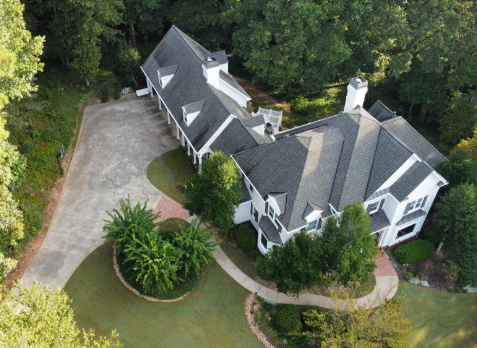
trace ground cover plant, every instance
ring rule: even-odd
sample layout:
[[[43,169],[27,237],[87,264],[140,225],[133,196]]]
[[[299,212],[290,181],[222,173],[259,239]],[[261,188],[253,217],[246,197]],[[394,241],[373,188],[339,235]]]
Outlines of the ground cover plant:
[[[400,246],[393,251],[393,255],[400,263],[407,264],[413,264],[430,257],[434,254],[435,248],[431,243],[425,240],[415,240]]]
[[[209,230],[201,228],[200,222],[194,221],[189,225],[178,223],[179,231],[174,235],[163,236],[158,230],[161,223],[155,221],[161,216],[146,207],[147,202],[142,206],[138,203],[132,208],[129,198],[120,200],[120,211],[115,209],[112,213],[108,212],[111,220],[107,220],[103,228],[106,233],[104,239],[108,241],[114,241],[118,256],[118,263],[126,279],[143,293],[159,297],[171,298],[171,291],[175,289],[173,294],[177,294],[178,288],[182,291],[189,290],[203,271],[204,265],[208,264],[212,257],[211,253],[216,243],[210,240],[212,235]],[[181,287],[182,284],[188,285]]]
[[[77,269],[65,286],[65,292],[70,296],[75,313],[75,320],[79,328],[87,328],[94,327],[98,335],[107,335],[115,328],[126,348],[151,347],[206,348],[219,348],[223,347],[240,348],[244,347],[257,348],[262,347],[248,327],[244,313],[244,301],[249,292],[225,273],[213,259],[205,270],[196,288],[181,301],[170,303],[149,302],[135,295],[123,285],[117,277],[113,268],[111,243],[107,243],[92,252]]]

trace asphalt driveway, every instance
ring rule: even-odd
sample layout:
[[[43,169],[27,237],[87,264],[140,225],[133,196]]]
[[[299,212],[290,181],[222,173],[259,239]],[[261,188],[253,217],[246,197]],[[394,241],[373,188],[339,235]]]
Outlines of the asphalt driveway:
[[[56,286],[63,287],[67,281],[86,256],[103,243],[102,237],[102,227],[107,216],[106,211],[119,207],[119,198],[126,198],[129,193],[133,204],[149,199],[148,206],[153,209],[163,195],[146,178],[146,168],[153,159],[178,146],[173,127],[167,125],[166,115],[158,110],[157,99],[147,96],[139,99],[134,96],[129,96],[119,100],[86,108],[80,137],[63,192],[49,231],[37,256],[21,279],[22,285],[31,285],[36,280]]]

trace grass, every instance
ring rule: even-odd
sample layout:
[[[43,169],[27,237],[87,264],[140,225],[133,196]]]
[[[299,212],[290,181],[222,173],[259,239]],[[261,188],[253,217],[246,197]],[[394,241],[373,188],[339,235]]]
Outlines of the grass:
[[[182,205],[184,205],[187,201],[185,194],[180,189],[181,185],[188,179],[192,177],[197,172],[193,164],[188,157],[183,148],[178,148],[178,149],[168,152],[153,160],[147,169],[147,177],[152,184],[162,192]],[[173,172],[175,184],[172,179],[171,172]]]
[[[423,347],[446,348],[456,347],[477,348],[477,331],[476,327],[477,319],[477,294],[461,294],[451,293],[436,289],[430,289],[414,285],[401,281],[399,285],[398,295],[403,293],[405,297],[402,302],[405,316],[411,320],[412,331],[408,338],[411,347]]]
[[[124,287],[115,274],[112,264],[112,248],[106,244],[97,249],[86,258],[67,283],[64,289],[72,299],[72,305],[75,310],[75,320],[80,328],[94,328],[97,334],[108,335],[112,329],[116,329],[125,347],[172,347],[176,348],[229,347],[245,347],[258,348],[262,346],[248,328],[244,312],[244,302],[248,292],[225,273],[215,261],[208,266],[197,288],[183,300],[171,303],[163,303],[149,302],[138,297]]]
[[[60,151],[62,144],[67,149],[73,139],[82,119],[82,109],[80,105],[85,106],[90,103],[94,94],[89,92],[96,88],[96,84],[92,83],[88,88],[84,88],[80,83],[78,78],[70,71],[51,69],[46,69],[37,75],[38,92],[33,98],[26,98],[18,102],[13,102],[7,106],[7,128],[10,132],[9,142],[16,145],[21,153],[27,157],[27,163],[26,176],[21,186],[14,192],[24,213],[25,238],[18,244],[18,248],[24,245],[35,236],[42,227],[44,215],[50,192],[60,175],[56,157]]]

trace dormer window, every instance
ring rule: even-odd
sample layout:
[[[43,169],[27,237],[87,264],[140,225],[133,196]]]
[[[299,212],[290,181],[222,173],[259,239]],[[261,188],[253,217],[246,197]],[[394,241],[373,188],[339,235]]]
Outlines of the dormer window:
[[[198,102],[197,102],[185,105],[182,107],[183,111],[183,119],[187,126],[188,126],[192,123],[202,110],[204,106],[205,102],[206,101],[200,101]]]
[[[167,85],[169,81],[173,78],[175,73],[177,69],[177,64],[172,66],[161,68],[159,68],[157,72],[158,74],[158,78],[159,84],[163,89]]]

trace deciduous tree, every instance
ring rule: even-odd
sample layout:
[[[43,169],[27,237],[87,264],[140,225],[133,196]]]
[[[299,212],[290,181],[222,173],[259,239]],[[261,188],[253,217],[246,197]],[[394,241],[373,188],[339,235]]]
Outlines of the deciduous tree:
[[[189,201],[185,207],[193,213],[200,214],[203,220],[211,221],[219,228],[226,232],[233,226],[235,210],[242,196],[241,189],[241,175],[233,160],[221,151],[216,151],[206,160],[202,166],[202,173],[194,175],[191,182],[191,187],[187,192],[187,196]]]
[[[337,279],[345,285],[349,282],[366,281],[376,266],[372,260],[379,250],[376,246],[375,236],[371,234],[370,219],[363,207],[361,202],[355,202],[344,207],[342,214],[338,217],[330,216],[325,222],[322,235],[325,245],[328,267],[336,272]]]
[[[475,96],[475,102],[472,101],[473,93],[468,94],[464,94],[460,92],[455,92],[450,102],[450,106],[441,121],[441,137],[446,143],[454,145],[463,139],[469,137],[477,123],[477,92]]]
[[[452,153],[448,160],[443,162],[439,163],[436,169],[441,175],[449,181],[449,186],[454,187],[458,186],[467,182],[471,184],[477,185],[477,161],[473,160],[469,152],[465,149],[458,149]]]

